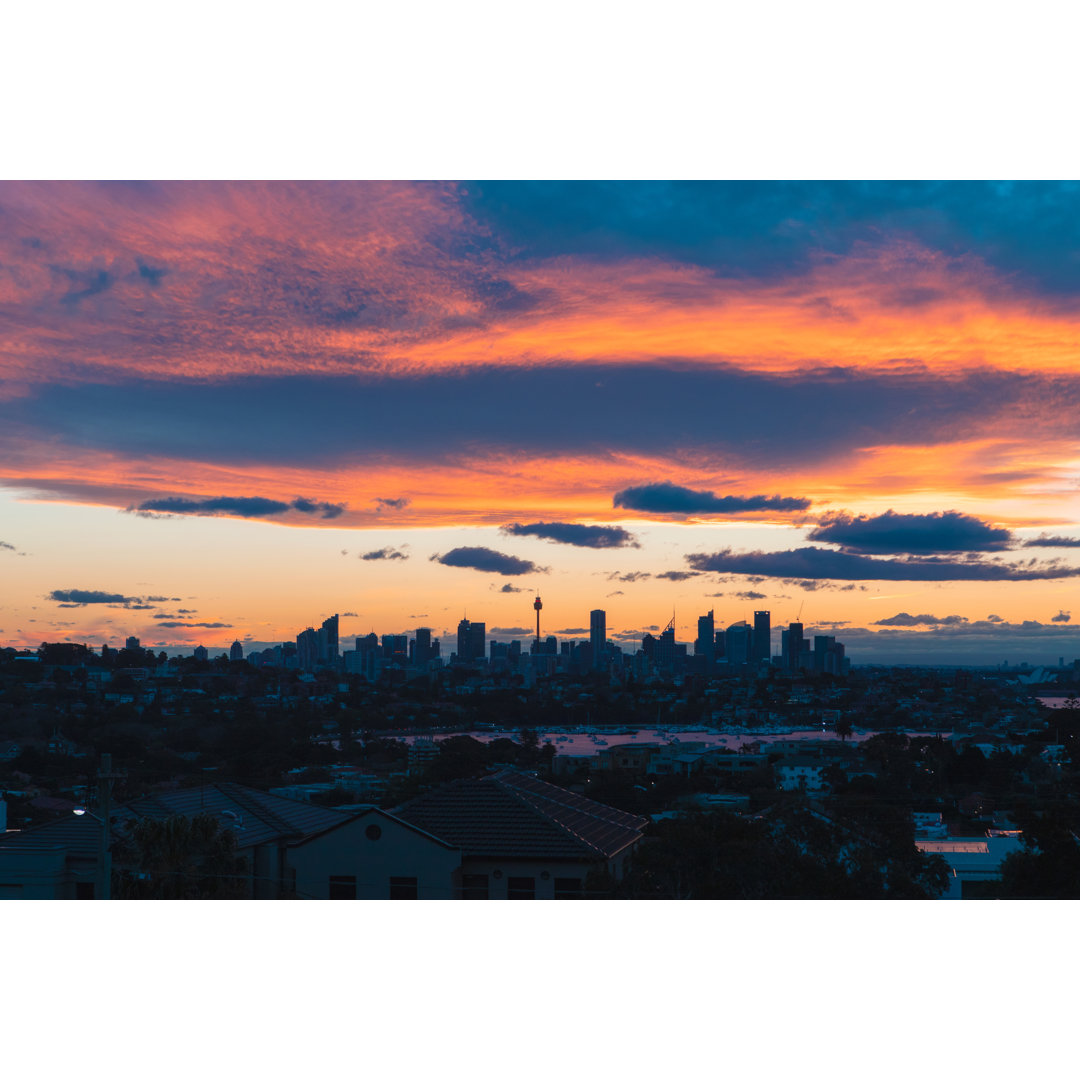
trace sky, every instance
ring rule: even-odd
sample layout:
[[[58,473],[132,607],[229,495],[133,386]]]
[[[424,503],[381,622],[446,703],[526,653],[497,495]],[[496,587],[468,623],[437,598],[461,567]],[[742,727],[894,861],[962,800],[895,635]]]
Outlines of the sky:
[[[450,183],[0,183],[0,644],[31,647],[54,639],[118,645],[130,633],[158,649],[275,644],[338,612],[343,633],[453,632],[464,614],[503,639],[530,635],[539,592],[544,634],[586,638],[590,608],[604,607],[612,639],[629,648],[674,617],[679,640],[694,640],[697,616],[713,609],[719,628],[768,608],[775,627],[793,620],[843,640],[854,663],[1069,663],[1078,656],[1080,406],[1080,186],[1065,183],[871,182],[464,182]]]

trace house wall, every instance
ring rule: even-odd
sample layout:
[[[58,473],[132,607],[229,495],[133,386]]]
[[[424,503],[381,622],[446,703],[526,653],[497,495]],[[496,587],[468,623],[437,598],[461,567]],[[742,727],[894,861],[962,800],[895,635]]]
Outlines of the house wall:
[[[417,878],[418,899],[452,899],[455,895],[454,877],[461,864],[460,852],[446,847],[387,815],[368,813],[304,843],[286,849],[285,860],[287,886],[295,871],[295,889],[301,899],[329,899],[331,876],[356,878],[356,899],[390,899],[390,877]],[[370,839],[366,831],[374,825],[381,831],[377,839]]]

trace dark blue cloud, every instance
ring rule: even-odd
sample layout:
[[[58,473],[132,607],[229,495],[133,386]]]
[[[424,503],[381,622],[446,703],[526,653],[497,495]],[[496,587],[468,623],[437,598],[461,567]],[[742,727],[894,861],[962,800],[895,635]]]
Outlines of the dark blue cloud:
[[[802,273],[814,258],[846,255],[859,242],[877,244],[890,237],[909,238],[952,256],[975,255],[1016,282],[1046,293],[1073,294],[1080,290],[1080,185],[1072,182],[520,182],[470,182],[466,199],[470,208],[518,258],[574,254],[603,259],[642,255],[690,261],[729,276],[771,278]],[[897,293],[896,302],[928,300]]]
[[[666,571],[654,575],[658,579],[680,582],[698,576],[696,572],[692,571]]]
[[[400,510],[408,506],[411,501],[407,498],[377,498],[372,501],[377,505],[377,513],[385,509]]]
[[[48,598],[54,601],[72,605],[105,604],[127,604],[137,602],[138,598],[124,596],[123,594],[113,593],[97,590],[75,589],[58,589],[52,591]]]
[[[61,298],[62,302],[68,305],[74,305],[83,299],[102,293],[111,287],[115,282],[114,276],[104,269],[80,270],[59,267],[55,270],[70,281],[71,289]]]
[[[359,558],[366,561],[385,560],[405,560],[409,558],[407,554],[391,547],[384,547],[384,548],[373,550],[359,555]]]
[[[748,496],[718,496],[709,491],[695,491],[666,482],[627,488],[616,493],[613,500],[613,507],[652,513],[693,514],[731,514],[762,510],[789,511],[803,510],[809,507],[811,500],[800,498],[758,495]]]
[[[139,276],[148,282],[152,286],[156,287],[167,273],[166,269],[160,267],[156,267],[139,260],[137,266]]]
[[[954,511],[948,511],[923,514],[901,514],[889,510],[877,516],[853,516],[844,513],[826,514],[807,539],[840,545],[846,551],[867,554],[930,554],[934,553],[995,551],[1007,548],[1013,539],[1009,530],[990,526],[977,518]]]
[[[1068,548],[1080,547],[1080,538],[1049,535],[1043,534],[1038,537],[1026,540],[1021,546],[1027,548],[1031,547]]]
[[[538,566],[533,562],[501,553],[489,548],[476,546],[455,548],[443,555],[435,554],[430,560],[446,566],[466,568],[509,576],[517,576],[530,573],[547,573],[546,569]]]
[[[965,617],[957,615],[951,615],[943,617],[938,617],[927,614],[911,615],[905,612],[901,612],[894,616],[878,620],[872,625],[887,626],[953,626],[966,624],[970,621]]]
[[[1071,613],[1060,609],[1059,612],[1055,615],[1051,617],[1051,622],[1058,623],[1067,623],[1071,621]]]
[[[862,555],[811,547],[775,552],[754,551],[737,553],[728,548],[712,554],[693,553],[685,557],[695,570],[723,573],[750,574],[768,577],[840,580],[939,581],[965,580],[974,581],[1026,581],[1059,579],[1080,576],[1080,567],[1068,567],[1055,562],[1039,563],[1033,560],[1015,564],[976,558],[945,558],[937,556],[912,557],[899,559],[877,559]]]
[[[224,515],[252,518],[270,517],[285,513],[291,509],[306,514],[319,514],[322,518],[331,519],[340,515],[346,508],[346,504],[315,502],[299,496],[290,503],[257,496],[245,497],[221,496],[202,500],[194,500],[181,497],[167,497],[145,500],[134,509],[141,513],[184,514],[211,516]]]
[[[694,450],[703,461],[790,465],[793,453],[807,466],[863,446],[934,444],[983,432],[988,421],[1012,410],[1021,418],[1039,415],[1047,426],[1080,409],[1080,381],[984,371],[947,380],[910,370],[899,376],[820,369],[786,377],[688,365],[653,366],[576,364],[405,377],[242,377],[215,383],[134,381],[112,385],[45,385],[22,397],[0,402],[0,434],[24,443],[36,433],[75,448],[103,449],[131,457],[164,456],[211,462],[305,465],[336,464],[390,454],[410,460],[469,460],[490,451],[607,453],[674,455]],[[400,499],[375,500],[378,506],[395,510]]]
[[[197,622],[175,621],[162,621],[157,624],[159,628],[228,628],[233,625],[221,622]]]
[[[533,536],[559,543],[582,547],[601,549],[628,547],[640,547],[633,534],[623,528],[616,526],[589,526],[569,523],[553,522],[548,523],[538,522],[529,524],[514,523],[502,526],[500,531],[511,536]]]
[[[302,497],[298,497],[290,503],[291,508],[306,514],[319,514],[322,518],[331,519],[340,516],[346,508],[348,504],[338,504],[326,502],[315,502]]]

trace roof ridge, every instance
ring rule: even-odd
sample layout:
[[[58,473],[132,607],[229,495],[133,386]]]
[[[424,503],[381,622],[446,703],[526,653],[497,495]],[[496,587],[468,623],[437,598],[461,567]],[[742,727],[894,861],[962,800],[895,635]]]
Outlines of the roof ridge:
[[[291,836],[304,836],[304,832],[269,808],[262,805],[250,795],[249,790],[240,785],[230,782],[222,782],[214,785],[219,791],[265,824],[274,828],[280,833]],[[260,792],[257,794],[268,794]]]
[[[503,780],[504,776],[516,774],[511,770],[505,770],[501,773],[495,774],[488,778],[496,782],[502,790],[506,791],[548,822],[592,851],[606,857],[604,850],[558,819],[550,816],[540,807],[526,797],[526,792]],[[570,808],[554,799],[541,793],[530,793],[566,810]],[[619,824],[585,811],[594,820],[608,825]]]

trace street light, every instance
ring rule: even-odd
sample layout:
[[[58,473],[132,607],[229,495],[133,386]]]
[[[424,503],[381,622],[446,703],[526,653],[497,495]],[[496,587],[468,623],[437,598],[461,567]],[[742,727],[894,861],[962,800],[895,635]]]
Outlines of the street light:
[[[112,772],[111,754],[103,753],[100,759],[98,778],[99,808],[101,816],[92,813],[84,806],[77,806],[72,810],[75,815],[81,817],[88,814],[101,824],[99,854],[95,887],[95,895],[98,899],[107,900],[111,899],[111,839],[110,830],[112,785],[118,774]]]

